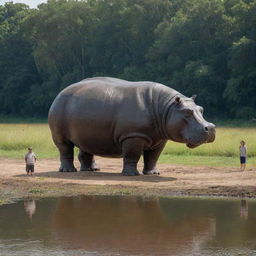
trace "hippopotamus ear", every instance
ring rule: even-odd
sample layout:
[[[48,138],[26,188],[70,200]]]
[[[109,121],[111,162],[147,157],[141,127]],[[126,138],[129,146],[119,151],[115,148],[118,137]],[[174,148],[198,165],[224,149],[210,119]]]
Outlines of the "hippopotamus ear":
[[[175,99],[176,104],[180,104],[181,102],[181,100],[179,96],[178,95]]]
[[[193,94],[191,98],[194,102],[197,96],[195,93],[194,96]]]

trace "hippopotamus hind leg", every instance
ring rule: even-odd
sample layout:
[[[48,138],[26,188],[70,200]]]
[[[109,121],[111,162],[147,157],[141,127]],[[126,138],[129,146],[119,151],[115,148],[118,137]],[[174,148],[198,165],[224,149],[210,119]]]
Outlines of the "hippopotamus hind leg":
[[[123,167],[122,174],[125,176],[133,176],[140,175],[137,169],[137,164],[143,152],[143,147],[144,149],[145,142],[143,139],[137,138],[128,138],[130,139],[126,139],[122,144],[123,163]]]
[[[60,157],[61,165],[59,169],[60,172],[75,172],[77,171],[73,164],[74,158],[74,144],[70,142],[66,142],[58,143],[55,142],[55,143],[58,148],[60,153]]]
[[[91,154],[84,152],[80,149],[79,153],[78,158],[81,164],[80,171],[99,171],[100,169],[97,165],[94,159],[94,156]]]
[[[143,153],[144,159],[144,165],[143,174],[148,175],[156,174],[159,175],[160,173],[156,166],[158,159],[166,143],[166,141],[165,141],[162,143],[156,148],[152,150],[150,150],[144,151],[144,155]]]

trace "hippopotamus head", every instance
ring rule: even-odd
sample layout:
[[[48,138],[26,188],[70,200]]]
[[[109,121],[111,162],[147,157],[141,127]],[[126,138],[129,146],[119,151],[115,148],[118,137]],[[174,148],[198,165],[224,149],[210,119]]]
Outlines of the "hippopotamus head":
[[[203,117],[203,108],[195,104],[195,95],[190,98],[180,96],[176,96],[175,100],[170,109],[167,116],[166,123],[167,134],[170,139],[177,142],[185,143],[190,148],[194,148],[204,143],[209,143],[215,141],[215,125],[206,121]]]

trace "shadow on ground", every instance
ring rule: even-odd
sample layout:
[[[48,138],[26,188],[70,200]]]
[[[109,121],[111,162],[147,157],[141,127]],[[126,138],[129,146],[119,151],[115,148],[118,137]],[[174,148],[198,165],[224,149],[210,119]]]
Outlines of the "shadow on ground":
[[[34,175],[35,177],[54,178],[62,179],[75,180],[92,180],[107,181],[111,180],[116,181],[133,181],[152,182],[165,182],[177,180],[176,178],[170,177],[164,177],[160,175],[151,175],[129,176],[124,176],[120,173],[104,172],[80,172],[64,173],[56,171],[47,171],[49,172],[45,172],[35,173]],[[24,177],[28,176],[25,174],[21,174],[23,175],[18,175],[15,177]]]

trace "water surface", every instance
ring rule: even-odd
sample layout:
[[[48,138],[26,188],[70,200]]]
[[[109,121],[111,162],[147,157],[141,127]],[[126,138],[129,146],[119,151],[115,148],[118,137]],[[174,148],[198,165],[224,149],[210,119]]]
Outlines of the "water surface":
[[[161,255],[194,256],[227,255],[256,256],[256,202],[243,200],[239,201],[195,199],[145,199],[137,197],[115,197],[93,196],[83,196],[79,197],[65,197],[57,199],[46,199],[37,201],[29,200],[0,207],[0,255],[30,256],[53,255],[63,256],[98,255]]]

